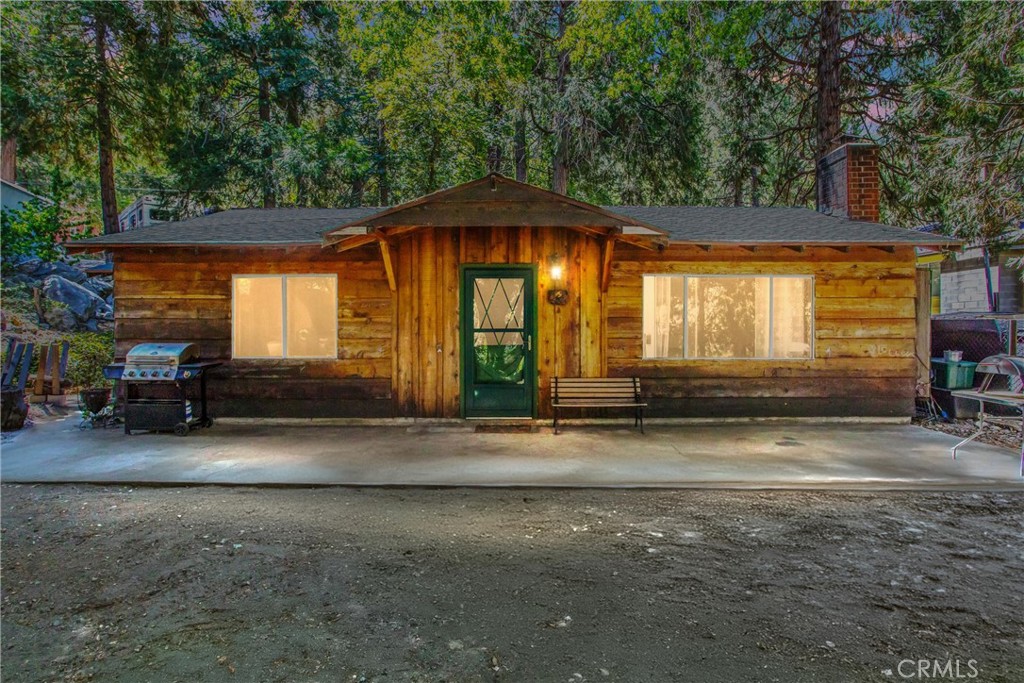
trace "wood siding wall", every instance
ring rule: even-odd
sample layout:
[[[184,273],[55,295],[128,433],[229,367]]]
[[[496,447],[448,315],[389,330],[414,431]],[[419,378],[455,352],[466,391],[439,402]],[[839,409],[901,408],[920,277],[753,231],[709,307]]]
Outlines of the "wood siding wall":
[[[708,252],[698,247],[671,245],[664,253],[654,254],[629,247],[617,248],[607,303],[607,370],[611,376],[642,376],[652,415],[672,416],[911,416],[915,392],[915,273],[913,249],[900,247],[893,253],[870,247],[853,247],[846,253],[830,248],[808,248],[801,252],[783,248],[759,248],[755,253],[740,247],[714,247]],[[642,360],[642,275],[657,274],[798,274],[814,276],[814,359],[807,361],[774,360],[770,361]]]
[[[226,364],[212,373],[209,387],[214,416],[392,416],[392,331],[393,304],[382,262],[377,251],[338,254],[315,248],[232,248],[129,250],[115,254],[115,334],[119,359],[135,344],[145,341],[183,341],[199,343],[203,358],[223,360]],[[337,360],[231,360],[231,292],[233,275],[311,273],[338,274],[339,356]]]
[[[209,385],[216,415],[457,417],[460,413],[459,282],[461,264],[538,264],[538,414],[549,416],[552,376],[642,376],[653,416],[748,416],[769,415],[904,416],[912,414],[916,374],[914,253],[909,247],[890,252],[860,246],[849,250],[762,248],[754,252],[737,247],[702,248],[673,245],[661,254],[621,244],[616,247],[609,292],[600,294],[601,247],[599,242],[567,229],[431,228],[394,245],[397,292],[390,292],[379,249],[372,245],[340,254],[317,247],[281,248],[132,249],[115,255],[116,337],[119,356],[141,341],[198,341],[204,357],[225,360]],[[661,273],[694,274],[814,274],[815,359],[807,361],[647,361],[642,359],[642,275]],[[231,360],[231,275],[268,273],[334,273],[338,274],[339,354],[338,360]],[[569,304],[557,308],[546,301],[554,259],[565,265],[561,286],[570,292]]]
[[[539,394],[538,410],[540,415],[548,415],[551,378],[555,376],[598,376],[602,375],[603,317],[599,285],[600,243],[567,229],[524,229],[500,228],[432,228],[398,243],[395,252],[398,285],[395,328],[395,388],[397,414],[424,417],[458,417],[460,413],[459,277],[461,264],[538,264],[538,338],[536,342]],[[554,286],[550,278],[550,264],[556,259],[564,265],[563,279],[557,286],[569,289],[570,302],[557,308],[546,302],[547,291]]]

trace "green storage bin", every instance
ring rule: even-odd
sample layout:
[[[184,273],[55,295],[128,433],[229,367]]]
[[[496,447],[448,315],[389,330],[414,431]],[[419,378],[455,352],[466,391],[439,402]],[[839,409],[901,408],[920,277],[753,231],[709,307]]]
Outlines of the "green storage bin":
[[[945,389],[969,389],[973,387],[975,370],[978,363],[966,361],[953,362],[934,357],[931,361],[935,375],[934,386]]]

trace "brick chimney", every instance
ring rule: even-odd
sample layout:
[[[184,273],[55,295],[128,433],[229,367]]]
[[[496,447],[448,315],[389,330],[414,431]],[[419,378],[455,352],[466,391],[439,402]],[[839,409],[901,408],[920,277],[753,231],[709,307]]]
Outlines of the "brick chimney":
[[[880,221],[879,196],[878,147],[871,143],[855,141],[848,136],[843,136],[839,145],[817,163],[817,211],[858,221],[876,222]]]

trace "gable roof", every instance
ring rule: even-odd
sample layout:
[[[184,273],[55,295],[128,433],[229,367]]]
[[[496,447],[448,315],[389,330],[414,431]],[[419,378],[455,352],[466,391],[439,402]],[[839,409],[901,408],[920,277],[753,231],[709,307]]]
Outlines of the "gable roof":
[[[479,179],[427,195],[403,204],[382,210],[374,215],[355,220],[324,235],[324,246],[336,245],[339,250],[355,247],[372,240],[402,238],[422,229],[438,226],[541,228],[561,227],[595,236],[633,241],[642,246],[652,247],[667,244],[667,232],[634,217],[616,213],[613,208],[594,205],[492,173]]]
[[[825,215],[806,208],[776,207],[595,206],[498,176],[486,177],[391,208],[367,207],[336,209],[309,208],[235,209],[78,241],[67,246],[74,251],[155,246],[314,245],[367,234],[370,229],[454,224],[451,217],[459,215],[467,226],[504,225],[584,226],[602,231],[619,231],[625,239],[637,238],[705,245],[721,244],[838,245],[909,245],[937,248],[961,244],[958,240],[941,235]],[[528,203],[538,205],[524,212]]]

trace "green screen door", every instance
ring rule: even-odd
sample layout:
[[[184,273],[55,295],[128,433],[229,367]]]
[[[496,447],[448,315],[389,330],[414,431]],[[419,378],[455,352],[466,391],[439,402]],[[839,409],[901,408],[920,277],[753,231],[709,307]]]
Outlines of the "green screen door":
[[[536,392],[536,375],[533,339],[535,308],[534,270],[528,267],[470,267],[463,270],[461,306],[462,378],[462,404],[465,417],[533,417]]]

